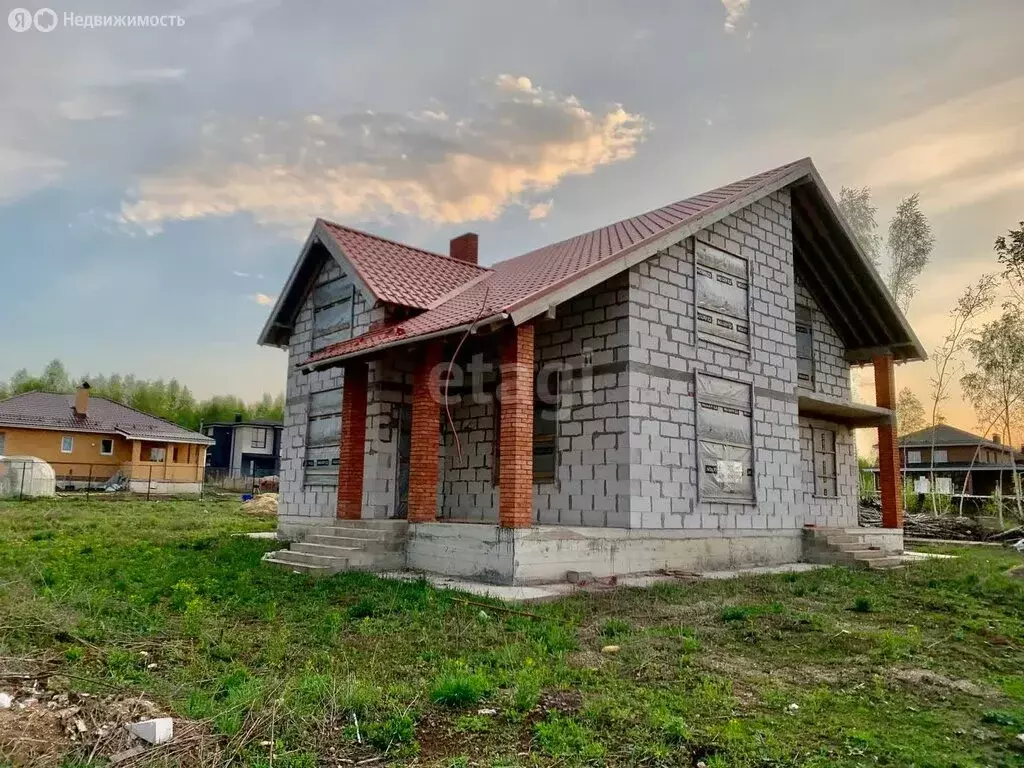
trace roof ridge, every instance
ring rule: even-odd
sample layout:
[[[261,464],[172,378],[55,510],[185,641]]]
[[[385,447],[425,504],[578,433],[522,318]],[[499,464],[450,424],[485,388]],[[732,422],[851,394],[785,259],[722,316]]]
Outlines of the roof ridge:
[[[421,254],[445,260],[445,261],[488,272],[494,271],[488,267],[456,259],[450,256],[429,250],[370,232],[345,225],[321,217],[317,219],[324,224],[362,236],[410,250],[416,251]]]
[[[674,206],[683,205],[696,198],[700,198],[730,187],[740,187],[760,177],[769,176],[791,170],[801,164],[813,162],[810,157],[804,157],[768,170],[757,173],[732,182],[685,197],[645,211],[610,222],[545,245],[540,246],[529,251],[495,263],[494,268],[559,245],[647,216],[656,214]],[[704,213],[716,210],[749,193],[749,189],[742,188],[705,210]],[[636,247],[646,240],[658,236],[673,227],[669,226],[654,234],[646,237],[631,246]],[[626,249],[613,249],[614,256],[619,257]]]
[[[201,435],[198,431],[188,428],[162,417],[147,413],[136,408],[105,396],[90,394],[90,400],[100,400],[153,420],[159,421],[163,424],[188,432]],[[53,397],[74,398],[74,393],[33,390],[32,391],[20,393],[0,402],[5,403],[16,398],[28,395],[45,395]],[[122,424],[122,420],[114,418],[113,426],[118,427]]]

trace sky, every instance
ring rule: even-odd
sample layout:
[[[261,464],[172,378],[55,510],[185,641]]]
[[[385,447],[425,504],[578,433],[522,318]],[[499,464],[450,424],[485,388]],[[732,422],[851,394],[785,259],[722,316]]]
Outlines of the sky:
[[[442,252],[451,237],[469,230],[480,233],[481,262],[486,264],[809,155],[836,196],[841,186],[872,186],[882,232],[901,197],[918,191],[938,242],[908,315],[927,349],[942,341],[949,309],[967,282],[995,268],[992,241],[1024,218],[1024,57],[1018,41],[1024,13],[1021,0],[856,0],[580,0],[353,2],[346,0],[84,0],[83,4],[50,6],[61,21],[51,32],[0,30],[0,378],[60,357],[73,373],[112,372],[179,379],[201,397],[230,392],[252,399],[284,390],[285,353],[256,346],[256,338],[316,215]],[[64,15],[175,14],[182,26],[89,28],[64,24]],[[930,362],[900,367],[897,380],[927,399]],[[972,430],[974,416],[956,393],[945,409],[949,421]]]

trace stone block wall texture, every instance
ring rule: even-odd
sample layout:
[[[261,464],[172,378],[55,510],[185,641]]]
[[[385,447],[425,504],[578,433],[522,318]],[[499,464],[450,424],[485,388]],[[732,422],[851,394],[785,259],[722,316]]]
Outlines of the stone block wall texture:
[[[856,527],[858,523],[858,502],[859,496],[857,450],[854,432],[841,425],[816,419],[801,417],[799,421],[801,458],[801,473],[803,489],[803,502],[806,509],[806,522],[822,527]],[[813,429],[824,429],[833,431],[836,436],[837,497],[816,496],[813,442]]]
[[[831,324],[809,292],[797,279],[795,284],[797,304],[810,308],[812,316],[812,333],[814,356],[814,388],[810,391],[847,401],[851,399],[851,368],[845,357],[845,346],[834,330]],[[798,383],[799,390],[808,390],[802,384]]]
[[[337,488],[332,485],[306,485],[304,478],[304,467],[310,396],[316,392],[336,389],[340,412],[344,377],[340,368],[305,374],[297,367],[312,353],[313,335],[313,303],[311,289],[297,315],[289,345],[285,411],[281,453],[281,488],[279,500],[279,523],[283,529],[323,523],[335,518],[337,506]],[[357,335],[368,330],[371,324],[383,320],[386,315],[382,307],[370,305],[362,294],[357,292],[354,304],[354,323],[351,334]],[[333,259],[327,259],[314,283],[318,284],[342,276],[343,270]]]
[[[744,258],[749,266],[750,351],[747,355],[695,337],[692,242],[681,243],[630,270],[630,528],[678,528],[709,531],[772,530],[800,527],[804,524],[801,466],[796,395],[795,300],[789,191],[782,191],[761,200],[713,225],[697,236],[716,247]],[[698,496],[694,383],[696,373],[747,383],[753,390],[753,438],[756,504],[702,502]]]
[[[802,439],[812,423],[798,419],[794,307],[798,301],[814,310],[815,391],[849,400],[849,370],[839,338],[794,273],[789,194],[784,190],[756,202],[697,235],[712,245],[745,258],[750,266],[750,352],[744,354],[695,337],[693,241],[683,241],[558,307],[555,317],[535,320],[535,361],[538,368],[561,369],[555,480],[532,485],[534,524],[690,531],[703,536],[799,528],[805,523],[854,525],[856,516],[856,456],[852,433],[836,425],[840,499],[815,499],[812,458]],[[697,490],[695,377],[699,373],[744,382],[752,387],[756,504],[701,502]],[[494,450],[497,425],[495,402],[462,401],[451,409],[464,454],[458,457],[450,425],[445,424],[435,460],[439,471],[438,517],[496,523],[501,494],[495,484]],[[412,367],[408,351],[370,362],[363,504],[366,518],[393,515],[398,441],[396,413],[411,402]],[[282,479],[284,495],[298,493],[299,499],[285,499],[286,514],[317,516],[317,506],[333,514],[332,490],[300,487],[304,407],[309,391],[341,384],[337,370],[304,376],[290,369],[285,446],[300,463],[291,465],[293,480]],[[290,355],[293,362],[308,354],[311,309],[302,307]],[[384,311],[363,309],[365,322],[357,325],[357,334]]]

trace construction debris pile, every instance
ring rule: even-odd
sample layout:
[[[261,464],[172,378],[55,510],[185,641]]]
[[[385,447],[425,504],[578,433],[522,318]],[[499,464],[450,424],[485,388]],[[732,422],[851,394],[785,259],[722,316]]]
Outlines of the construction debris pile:
[[[906,537],[928,538],[967,541],[1004,541],[1011,544],[1024,536],[1024,531],[1020,528],[1004,531],[995,531],[987,528],[977,520],[968,516],[944,515],[935,515],[924,513],[907,513],[904,517],[904,533]],[[862,502],[859,509],[859,525],[869,527],[881,527],[881,510],[877,504]]]
[[[21,678],[23,685],[0,690],[0,752],[17,764],[34,765],[57,764],[64,755],[80,753],[85,763],[100,757],[109,764],[121,766],[141,765],[156,759],[177,761],[181,764],[198,764],[197,757],[212,758],[219,754],[219,743],[198,724],[171,718],[162,713],[157,705],[141,696],[98,695],[47,690],[45,676],[30,680],[28,675],[7,675],[0,672],[0,679],[9,682]]]

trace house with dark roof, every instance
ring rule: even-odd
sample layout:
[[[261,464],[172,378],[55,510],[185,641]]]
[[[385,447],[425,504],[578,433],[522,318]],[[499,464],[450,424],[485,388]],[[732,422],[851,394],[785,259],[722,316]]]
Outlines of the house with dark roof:
[[[43,460],[53,466],[59,489],[102,488],[114,477],[123,477],[131,491],[150,494],[191,494],[200,492],[204,477],[207,448],[215,442],[206,436],[101,397],[90,396],[88,383],[83,383],[74,395],[34,392],[25,393],[0,401],[0,456],[32,456]]]
[[[804,159],[491,265],[479,264],[476,234],[457,236],[444,255],[317,219],[258,341],[288,351],[287,400],[282,455],[279,536],[293,541],[290,550],[270,555],[271,562],[299,570],[402,567],[508,583],[562,580],[568,571],[588,571],[596,577],[676,568],[695,570],[800,561],[805,526],[833,531],[857,526],[858,476],[854,429],[878,429],[885,531],[874,539],[885,550],[902,550],[893,365],[926,358],[925,351],[852,234],[810,159]],[[853,403],[849,368],[873,364],[878,389],[875,406]]]
[[[238,413],[232,422],[215,422],[203,426],[203,432],[215,442],[207,454],[207,467],[223,477],[258,478],[277,474],[283,428],[282,421],[265,419],[245,420]]]
[[[898,441],[903,482],[924,493],[931,491],[934,474],[934,492],[958,495],[989,497],[998,492],[1004,495],[1014,495],[1014,472],[1024,472],[1024,446],[1019,450],[1004,443],[1000,434],[993,434],[990,439],[944,424],[939,424],[900,437]],[[870,468],[878,488],[879,468]]]

